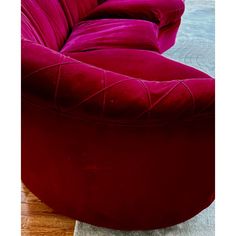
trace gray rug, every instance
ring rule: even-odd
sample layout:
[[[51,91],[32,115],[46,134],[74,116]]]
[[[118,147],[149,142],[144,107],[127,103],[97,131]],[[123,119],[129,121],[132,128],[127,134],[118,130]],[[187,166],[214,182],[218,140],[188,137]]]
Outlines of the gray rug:
[[[215,73],[215,0],[185,0],[186,7],[185,12],[183,16],[181,25],[177,36],[177,40],[175,45],[171,49],[164,53],[164,55],[170,58],[197,68],[205,72],[214,77]]]
[[[175,46],[163,54],[170,58],[184,63],[199,69],[214,77],[215,73],[215,50],[214,52],[215,44],[215,31],[214,24],[215,20],[214,9],[214,0],[185,0],[186,8],[177,38]],[[128,232],[111,230],[97,227],[76,221],[74,236],[215,236],[214,224],[215,214],[215,207],[214,202],[212,205],[193,218],[181,224],[168,228],[150,231],[136,231]]]
[[[167,228],[157,230],[147,231],[129,231],[129,232],[113,230],[93,226],[88,224],[82,223],[78,221],[76,222],[74,236],[215,236],[215,226],[214,221],[215,209],[214,202],[212,205],[193,218],[183,223]]]

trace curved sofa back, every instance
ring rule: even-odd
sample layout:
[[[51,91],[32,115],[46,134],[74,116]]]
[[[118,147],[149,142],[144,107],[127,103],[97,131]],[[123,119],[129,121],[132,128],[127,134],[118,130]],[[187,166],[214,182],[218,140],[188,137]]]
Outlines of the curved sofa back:
[[[72,26],[77,23],[82,18],[87,16],[89,12],[97,6],[99,1],[95,0],[59,0],[63,9],[64,9],[65,14],[70,27],[74,27]]]
[[[67,38],[71,28],[82,18],[86,16],[97,4],[97,0],[21,0],[21,15],[22,13],[21,22],[22,38],[24,38],[41,44],[45,46],[58,51],[62,47],[64,43]]]

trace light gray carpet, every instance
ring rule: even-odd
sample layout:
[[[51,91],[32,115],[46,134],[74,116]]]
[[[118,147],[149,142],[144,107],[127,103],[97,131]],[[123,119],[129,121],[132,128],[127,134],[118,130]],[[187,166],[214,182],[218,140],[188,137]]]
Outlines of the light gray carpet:
[[[214,8],[214,0],[185,0],[186,8],[177,38],[175,46],[166,52],[164,55],[173,59],[197,68],[209,74],[214,77],[215,73],[215,59],[214,55],[215,41],[214,37],[215,33],[214,23],[215,21]],[[215,207],[214,202],[212,205],[193,218],[181,224],[168,228],[150,231],[133,231],[131,232],[117,231],[101,228],[76,221],[74,236],[215,236],[214,229]]]
[[[76,221],[74,236],[214,236],[214,214],[215,216],[214,202],[212,205],[193,218],[181,224],[175,225],[175,226],[163,229],[148,231],[131,231],[129,232],[112,230],[104,228],[97,227],[87,224]]]
[[[215,73],[215,0],[185,0],[186,7],[185,12],[183,16],[181,25],[177,36],[177,40],[175,45],[171,49],[164,53],[164,55],[170,58],[197,68],[205,72],[214,77]]]

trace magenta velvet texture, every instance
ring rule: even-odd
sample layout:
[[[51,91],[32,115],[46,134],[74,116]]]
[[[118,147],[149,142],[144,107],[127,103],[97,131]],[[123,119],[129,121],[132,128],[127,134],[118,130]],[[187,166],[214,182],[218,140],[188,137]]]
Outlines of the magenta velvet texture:
[[[92,1],[72,0],[22,0],[22,180],[31,191],[47,204],[60,213],[91,224],[122,230],[153,229],[170,226],[187,220],[206,208],[214,199],[214,79],[200,71],[164,57],[160,53],[173,45],[184,7],[182,0],[162,0],[134,1],[122,0]]]
[[[113,48],[127,48],[146,49],[158,51],[158,46],[157,42],[158,36],[158,26],[154,23],[142,20],[122,19],[102,19],[100,20],[92,20],[84,21],[78,24],[74,27],[72,32],[61,52],[63,53],[68,52],[78,52],[92,50],[96,49]]]
[[[58,0],[61,4],[62,7],[64,11],[69,24],[72,27],[81,19],[87,16],[89,11],[90,12],[93,9],[98,5],[99,1],[95,0]]]
[[[106,0],[105,2],[93,10],[87,18],[91,19],[108,18],[116,18],[141,19],[149,21],[154,22],[158,25],[160,29],[159,40],[158,39],[159,47],[159,51],[163,52],[173,45],[175,41],[176,34],[181,20],[181,16],[184,10],[184,4],[183,0],[120,0]]]

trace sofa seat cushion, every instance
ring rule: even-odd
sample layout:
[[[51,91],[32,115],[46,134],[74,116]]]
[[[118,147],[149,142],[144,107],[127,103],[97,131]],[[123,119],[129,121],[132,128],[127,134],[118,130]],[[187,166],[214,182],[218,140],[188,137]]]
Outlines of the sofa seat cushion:
[[[118,73],[137,78],[145,80],[154,81],[152,80],[159,81],[182,80],[190,78],[208,78],[210,76],[194,68],[175,61],[169,59],[163,56],[158,53],[145,50],[129,49],[120,49],[106,49],[93,51],[83,52],[66,53],[66,55],[71,57],[77,60],[108,70]]]
[[[93,19],[110,18],[142,19],[158,23],[160,23],[161,27],[177,21],[180,19],[184,11],[185,6],[183,0],[141,0],[108,0],[103,3],[97,7],[89,14],[87,18]]]
[[[95,8],[88,15],[85,19],[96,19],[113,18],[134,19],[139,19],[148,21],[156,23],[159,27],[159,36],[158,40],[159,52],[162,53],[164,52],[174,45],[181,20],[181,17],[184,11],[185,7],[183,0],[121,0],[106,0]]]
[[[151,22],[146,21],[142,20],[122,19],[103,19],[101,20],[93,20],[83,21],[78,24],[74,27],[72,32],[61,51],[62,53],[86,51],[99,49],[110,48],[128,48],[145,49],[158,51],[158,26]]]

